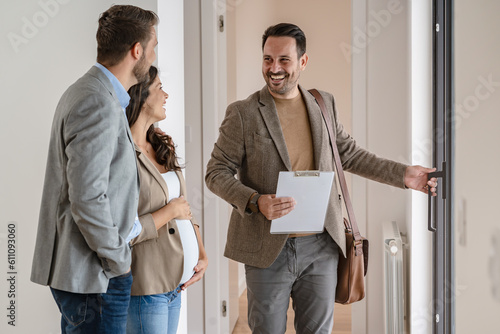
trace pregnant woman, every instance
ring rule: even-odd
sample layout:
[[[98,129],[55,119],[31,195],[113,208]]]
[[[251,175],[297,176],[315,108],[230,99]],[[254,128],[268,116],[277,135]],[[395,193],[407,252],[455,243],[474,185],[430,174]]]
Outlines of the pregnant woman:
[[[196,221],[192,216],[186,197],[186,187],[181,168],[178,163],[173,142],[170,136],[156,132],[153,123],[166,118],[164,105],[168,96],[163,90],[156,67],[152,66],[149,71],[149,79],[130,88],[129,93],[131,100],[126,112],[136,150],[138,171],[140,176],[140,192],[138,214],[142,229],[141,233],[131,241],[132,251],[132,268],[133,280],[127,326],[127,334],[146,333],[150,334],[163,333],[173,334],[177,331],[181,302],[181,291],[202,278],[207,266],[207,258]]]

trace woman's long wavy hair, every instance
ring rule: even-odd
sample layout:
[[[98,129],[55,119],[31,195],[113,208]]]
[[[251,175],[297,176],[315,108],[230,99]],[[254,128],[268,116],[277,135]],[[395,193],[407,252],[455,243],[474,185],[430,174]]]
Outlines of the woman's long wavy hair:
[[[151,125],[147,132],[147,140],[152,146],[156,154],[156,161],[170,171],[182,169],[181,168],[178,163],[175,151],[175,146],[172,140],[171,136],[158,134],[154,129],[154,125]],[[144,104],[149,95],[149,89],[158,75],[158,70],[155,66],[151,66],[149,70],[149,76],[146,80],[131,87],[128,92],[130,96],[130,102],[126,110],[127,119],[130,127],[134,125],[143,109]]]

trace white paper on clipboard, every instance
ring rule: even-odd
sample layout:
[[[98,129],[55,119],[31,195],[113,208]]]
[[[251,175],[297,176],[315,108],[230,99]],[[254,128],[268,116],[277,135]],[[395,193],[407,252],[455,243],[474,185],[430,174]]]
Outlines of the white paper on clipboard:
[[[304,233],[318,233],[323,231],[325,218],[334,176],[334,171],[325,172],[315,171],[295,171],[293,172],[280,172],[277,186],[276,197],[293,197],[297,203],[294,209],[286,215],[272,221],[270,233],[275,234]]]

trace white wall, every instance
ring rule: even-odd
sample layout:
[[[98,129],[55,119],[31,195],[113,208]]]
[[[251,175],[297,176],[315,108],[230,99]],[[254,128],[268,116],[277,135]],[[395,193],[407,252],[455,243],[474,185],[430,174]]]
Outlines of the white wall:
[[[344,43],[349,43],[351,36],[350,0],[338,0],[334,1],[322,0],[316,1],[312,4],[304,5],[304,1],[298,0],[276,0],[270,1],[257,0],[253,1],[240,1],[235,8],[235,27],[236,31],[234,53],[228,57],[234,57],[236,72],[236,99],[244,99],[265,85],[261,70],[262,58],[262,35],[267,27],[282,22],[296,23],[305,33],[307,38],[307,52],[309,60],[306,70],[301,74],[300,84],[309,89],[315,88],[331,92],[336,96],[336,105],[340,115],[342,123],[349,129],[351,128],[351,76],[350,61],[345,56],[340,46]]]
[[[176,152],[180,160],[181,164],[185,162],[185,130],[183,125],[185,121],[184,111],[185,109],[184,94],[184,11],[183,0],[169,0],[168,2],[158,1],[158,7],[157,12],[160,18],[160,23],[157,29],[158,36],[157,57],[157,62],[164,90],[169,94],[166,105],[166,119],[160,122],[159,125],[165,132],[171,135],[176,145]]]
[[[432,162],[432,133],[431,129],[432,95],[432,5],[429,1],[414,2],[411,5],[411,29],[409,35],[411,46],[411,110],[412,114],[411,123],[412,150],[411,163],[429,166]],[[408,318],[412,334],[423,334],[432,332],[434,318],[432,304],[433,265],[432,248],[432,233],[427,230],[427,213],[428,207],[427,198],[423,193],[412,192],[410,202],[411,210],[408,211],[407,227],[410,250],[410,298],[404,301],[410,304]]]
[[[409,10],[407,6],[400,4],[394,13],[388,12],[388,1],[370,1],[368,8],[368,21],[367,28],[370,29],[370,23],[378,22],[371,14],[375,12],[387,11],[391,18],[387,28],[380,24],[380,34],[373,39],[368,50],[367,75],[367,149],[389,159],[402,160],[401,157],[407,157],[409,152],[409,133],[410,115],[408,107],[409,55],[407,42]],[[369,213],[367,217],[367,233],[368,239],[373,241],[371,245],[371,254],[376,255],[371,257],[371,272],[367,280],[368,293],[367,298],[368,309],[367,316],[367,328],[372,332],[382,333],[384,317],[380,302],[383,298],[383,266],[382,255],[384,251],[382,245],[381,223],[388,221],[397,221],[403,233],[408,232],[405,225],[406,211],[405,191],[368,181],[367,188],[367,209]]]
[[[353,71],[353,137],[361,139],[360,144],[378,155],[398,161],[409,162],[410,135],[409,128],[411,114],[409,107],[410,57],[408,41],[409,19],[409,9],[405,1],[370,0],[363,3],[357,3],[353,13],[354,21],[351,44],[354,56]],[[370,268],[366,281],[367,287],[366,310],[363,303],[353,306],[353,333],[384,333],[383,309],[380,305],[383,298],[382,223],[386,221],[396,221],[403,233],[407,233],[406,214],[408,192],[373,182],[361,180],[358,176],[353,176],[353,200],[356,212],[366,224],[366,235],[370,242]],[[355,321],[355,317],[366,312],[366,328]]]
[[[168,2],[164,1],[157,1],[158,6],[156,11],[160,18],[160,23],[157,28],[158,41],[157,52],[157,64],[160,72],[160,76],[164,89],[169,95],[166,105],[166,119],[158,123],[158,126],[171,136],[176,146],[176,152],[179,158],[181,164],[185,163],[186,152],[184,124],[185,124],[184,65],[184,7],[183,0],[169,0]],[[191,294],[198,299],[198,304],[202,298],[199,289],[192,291],[189,289],[181,294],[182,301],[181,312],[179,321],[178,334],[184,334],[188,333],[188,319],[191,319],[191,314],[187,315],[191,303],[196,307],[194,298],[187,298]],[[188,173],[184,173],[186,178],[190,177]],[[138,6],[143,6],[142,3],[137,2]],[[189,200],[189,192],[187,195]],[[199,282],[198,285],[203,284]]]
[[[500,198],[499,192],[500,182],[497,176],[500,159],[498,153],[500,114],[498,109],[500,104],[500,50],[498,34],[500,27],[498,16],[500,9],[500,2],[484,0],[471,2],[463,0],[454,1],[455,37],[454,55],[455,59],[455,132],[456,138],[455,149],[456,155],[454,165],[456,173],[453,182],[455,189],[455,274],[454,296],[456,303],[456,334],[480,332],[498,332],[500,325],[500,227],[497,209]]]
[[[6,309],[10,300],[7,295],[9,287],[5,278],[0,279],[0,306],[4,311],[0,325],[0,332],[39,333],[60,333],[60,315],[48,288],[34,284],[29,281],[48,146],[50,128],[55,107],[64,90],[81,76],[95,63],[96,53],[95,37],[98,15],[113,5],[114,1],[24,0],[10,3],[3,2],[0,6],[0,34],[4,40],[4,47],[0,50],[1,77],[0,88],[4,119],[0,124],[0,139],[6,144],[3,163],[0,175],[0,210],[3,216],[0,226],[0,243],[3,254],[0,262],[4,278],[7,273],[6,255],[7,227],[8,222],[17,222],[16,327],[7,325]],[[179,155],[183,158],[185,150],[184,135],[183,28],[183,0],[160,2],[158,8],[156,0],[141,1],[121,1],[126,4],[134,4],[156,12],[160,15],[158,61],[165,88],[171,94],[167,106],[167,120],[160,125],[173,136],[178,146]],[[179,333],[187,333],[185,306]]]

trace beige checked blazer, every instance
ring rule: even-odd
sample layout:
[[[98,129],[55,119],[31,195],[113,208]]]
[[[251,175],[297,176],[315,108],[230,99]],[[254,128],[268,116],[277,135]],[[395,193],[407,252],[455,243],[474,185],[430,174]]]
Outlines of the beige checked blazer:
[[[233,206],[227,237],[227,241],[224,256],[249,265],[264,268],[270,266],[278,256],[286,241],[287,235],[270,234],[270,222],[261,213],[249,214],[246,210],[246,205],[252,193],[275,194],[277,185],[279,171],[291,171],[291,164],[273,98],[266,87],[243,100],[230,104],[220,128],[220,133],[207,166],[206,183],[208,188]],[[320,92],[332,117],[335,140],[339,150],[344,170],[376,181],[403,188],[406,165],[378,157],[358,146],[355,141],[344,129],[338,119],[333,96],[325,92]],[[334,164],[327,131],[320,109],[312,95],[299,85],[300,91],[305,101],[310,121],[316,169],[322,171],[334,171]],[[325,229],[339,246],[344,254],[346,248],[341,203],[336,184],[334,181],[329,201]]]

